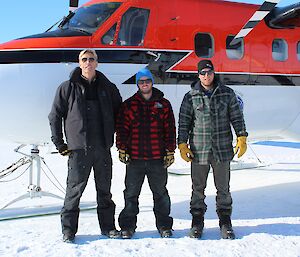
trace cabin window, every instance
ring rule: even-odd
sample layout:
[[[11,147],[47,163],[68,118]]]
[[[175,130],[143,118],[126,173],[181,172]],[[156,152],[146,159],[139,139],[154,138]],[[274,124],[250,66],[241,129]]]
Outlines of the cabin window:
[[[297,57],[300,62],[300,40],[297,44]]]
[[[149,14],[149,10],[145,9],[135,8],[131,8],[127,10],[127,11],[122,17],[120,30],[118,36],[117,44],[119,45],[126,46],[140,46],[144,44],[144,39],[148,22]]]
[[[214,53],[213,44],[213,39],[211,35],[207,33],[198,33],[195,35],[194,42],[195,48],[195,52],[198,57],[206,58],[210,58],[213,57]]]
[[[242,58],[244,55],[244,40],[241,38],[237,39],[236,43],[231,45],[230,44],[230,43],[233,39],[236,36],[232,35],[228,35],[226,39],[226,53],[228,58],[231,59],[237,60],[242,59]]]
[[[116,29],[117,24],[114,24],[103,36],[101,40],[102,44],[107,45],[111,45],[113,44],[114,36]]]
[[[272,45],[272,56],[275,61],[283,61],[287,60],[288,56],[288,46],[286,41],[282,39],[274,39]]]

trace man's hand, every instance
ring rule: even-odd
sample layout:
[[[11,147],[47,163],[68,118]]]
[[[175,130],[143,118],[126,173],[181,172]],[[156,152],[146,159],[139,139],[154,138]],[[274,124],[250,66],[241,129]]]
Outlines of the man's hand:
[[[125,150],[119,149],[119,159],[122,163],[127,164],[130,162],[130,155],[128,153],[127,154]]]
[[[178,149],[179,148],[182,159],[183,159],[188,162],[191,162],[194,156],[192,152],[188,147],[186,143],[182,143],[178,145]]]
[[[238,158],[239,158],[246,152],[247,148],[246,139],[248,138],[245,136],[240,136],[238,137],[237,138],[237,142],[234,152],[234,154],[238,153]]]
[[[69,156],[71,154],[72,150],[69,150],[67,144],[63,144],[58,150],[59,153],[63,156]]]
[[[167,168],[173,164],[174,162],[174,151],[167,151],[166,154],[166,156],[164,156],[164,167]]]

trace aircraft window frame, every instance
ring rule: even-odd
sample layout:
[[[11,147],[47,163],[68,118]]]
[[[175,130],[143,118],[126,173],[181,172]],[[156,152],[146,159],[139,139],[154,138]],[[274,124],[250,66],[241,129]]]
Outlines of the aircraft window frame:
[[[116,23],[102,36],[101,41],[101,43],[105,45],[113,45],[114,37],[116,31],[117,25],[117,23]]]
[[[146,32],[148,25],[149,18],[150,14],[150,10],[148,9],[134,7],[130,7],[123,15],[121,21],[120,29],[118,35],[117,41],[116,45],[127,46],[143,46]],[[145,19],[142,21],[137,19]]]
[[[64,30],[64,29],[77,30],[92,34],[118,9],[122,3],[118,2],[108,2],[104,3],[100,3],[81,7],[77,9],[72,17],[63,24],[58,27]]]
[[[226,54],[229,59],[234,60],[241,60],[244,56],[245,49],[244,44],[244,40],[245,39],[241,38],[236,39],[238,40],[236,44],[232,45],[230,45],[230,43],[235,36],[236,35],[228,35],[226,38]]]
[[[300,41],[298,41],[297,46],[297,58],[300,62]]]
[[[284,39],[277,38],[272,41],[272,56],[273,60],[277,61],[281,61],[282,62],[287,60],[288,58],[288,45],[286,40]],[[279,51],[274,51],[275,45],[275,43],[278,43],[277,47],[276,45],[276,50],[279,49],[277,50]]]
[[[214,39],[212,35],[209,33],[199,32],[195,35],[194,40],[194,49],[197,56],[203,58],[209,58],[213,57],[215,52],[214,45]]]

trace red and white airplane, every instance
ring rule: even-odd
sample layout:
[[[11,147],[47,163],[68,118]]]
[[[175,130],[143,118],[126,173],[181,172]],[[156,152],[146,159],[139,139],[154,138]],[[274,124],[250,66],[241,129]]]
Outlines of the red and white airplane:
[[[197,62],[203,58],[212,60],[217,73],[222,81],[234,89],[241,101],[250,138],[300,137],[300,3],[279,8],[274,6],[280,0],[271,0],[260,5],[230,2],[219,0],[175,0],[171,1],[149,0],[92,0],[77,9],[78,1],[70,0],[71,11],[61,22],[44,33],[23,37],[0,45],[0,84],[3,90],[0,96],[0,115],[1,119],[0,136],[19,142],[33,144],[39,144],[51,141],[47,116],[50,110],[56,89],[61,82],[68,79],[70,73],[77,65],[78,52],[85,48],[92,48],[96,50],[100,58],[99,70],[105,73],[118,87],[124,99],[133,94],[137,89],[133,78],[138,70],[146,66],[151,70],[155,77],[156,86],[162,90],[171,102],[177,118],[180,104],[184,95],[190,88],[191,82],[197,79]]]

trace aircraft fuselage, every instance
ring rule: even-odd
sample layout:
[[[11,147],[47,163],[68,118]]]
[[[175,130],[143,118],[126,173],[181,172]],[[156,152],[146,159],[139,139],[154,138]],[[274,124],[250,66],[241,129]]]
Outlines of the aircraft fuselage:
[[[3,122],[0,128],[0,134],[4,137],[18,142],[36,144],[50,142],[50,132],[47,118],[56,90],[60,83],[68,79],[70,73],[77,65],[78,53],[85,48],[94,48],[99,56],[99,69],[113,82],[117,85],[124,100],[136,92],[135,75],[138,70],[146,66],[152,71],[155,79],[155,86],[161,89],[172,104],[176,119],[183,96],[190,89],[190,85],[197,77],[197,62],[202,59],[211,59],[214,64],[216,72],[222,82],[234,89],[242,103],[248,132],[251,139],[286,137],[299,138],[300,118],[300,49],[299,26],[292,29],[272,29],[263,21],[246,37],[238,45],[229,46],[230,39],[234,36],[257,9],[257,5],[206,0],[176,0],[171,2],[154,0],[134,1],[115,1],[93,0],[78,9],[71,18],[59,27],[51,31],[14,40],[0,45],[0,81],[3,92],[0,97],[0,112]]]

